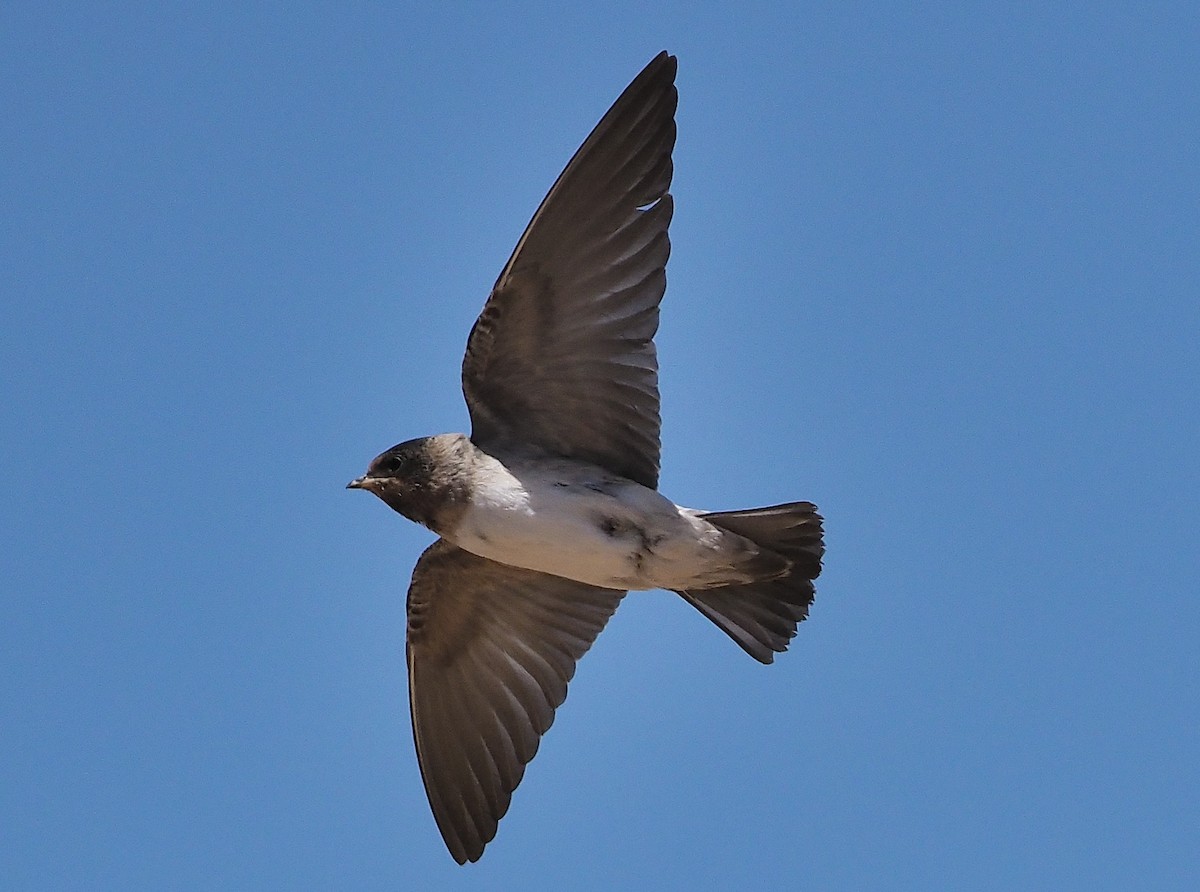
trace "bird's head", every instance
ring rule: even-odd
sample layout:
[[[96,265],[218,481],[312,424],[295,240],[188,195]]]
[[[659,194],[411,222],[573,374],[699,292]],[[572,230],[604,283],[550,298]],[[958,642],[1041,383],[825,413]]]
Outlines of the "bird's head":
[[[433,529],[444,510],[457,501],[461,485],[457,473],[461,463],[454,460],[456,454],[451,445],[463,437],[459,435],[443,435],[406,441],[390,448],[373,459],[364,475],[347,484],[347,489],[359,489],[372,492],[392,508],[406,517]]]

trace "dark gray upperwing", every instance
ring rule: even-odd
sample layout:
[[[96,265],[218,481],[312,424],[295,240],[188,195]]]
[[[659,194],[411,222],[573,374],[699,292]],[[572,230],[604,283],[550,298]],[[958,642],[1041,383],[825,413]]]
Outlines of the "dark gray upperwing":
[[[496,284],[469,338],[463,365],[463,388],[472,422],[472,439],[480,448],[531,445],[554,454],[585,460],[652,488],[658,486],[660,427],[656,353],[654,343],[670,247],[667,230],[674,210],[669,190],[673,169],[676,59],[664,52],[654,58],[614,103],[573,157],[538,208]]]
[[[459,863],[478,860],[509,806],[511,796],[564,698],[576,666],[626,594],[490,561],[438,539],[419,559],[409,588],[407,650],[411,718],[419,764],[432,811],[450,853]]]

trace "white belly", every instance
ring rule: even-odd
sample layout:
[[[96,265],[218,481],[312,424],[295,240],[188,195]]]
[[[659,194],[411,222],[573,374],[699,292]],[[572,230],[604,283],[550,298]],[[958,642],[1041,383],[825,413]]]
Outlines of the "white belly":
[[[475,495],[450,537],[459,547],[486,558],[603,587],[625,589],[680,588],[717,555],[721,532],[655,491],[629,481],[617,481],[600,471],[568,462],[548,462],[520,471],[520,477],[496,461],[494,478]]]

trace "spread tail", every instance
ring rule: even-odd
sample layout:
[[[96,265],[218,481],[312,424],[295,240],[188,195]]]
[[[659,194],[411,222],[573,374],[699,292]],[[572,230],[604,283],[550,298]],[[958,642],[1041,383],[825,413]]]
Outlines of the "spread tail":
[[[824,551],[822,519],[811,502],[795,502],[765,508],[700,514],[702,518],[720,528],[741,536],[787,559],[791,567],[784,575],[764,581],[677,592],[703,613],[753,657],[763,663],[772,663],[775,653],[785,651],[800,622],[805,619],[814,595],[813,580],[819,575]]]

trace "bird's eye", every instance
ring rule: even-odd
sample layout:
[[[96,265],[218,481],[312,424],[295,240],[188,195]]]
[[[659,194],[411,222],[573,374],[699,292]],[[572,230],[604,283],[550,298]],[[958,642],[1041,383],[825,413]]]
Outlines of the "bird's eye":
[[[395,474],[402,468],[402,462],[400,458],[395,456],[389,456],[380,463],[380,469],[389,474]]]

